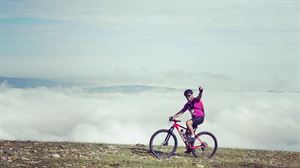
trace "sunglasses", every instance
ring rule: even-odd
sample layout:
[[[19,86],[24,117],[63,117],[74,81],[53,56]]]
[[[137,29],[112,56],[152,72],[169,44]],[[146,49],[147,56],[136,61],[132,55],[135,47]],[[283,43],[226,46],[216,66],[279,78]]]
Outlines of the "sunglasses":
[[[185,97],[191,97],[193,95],[191,94],[190,94]]]

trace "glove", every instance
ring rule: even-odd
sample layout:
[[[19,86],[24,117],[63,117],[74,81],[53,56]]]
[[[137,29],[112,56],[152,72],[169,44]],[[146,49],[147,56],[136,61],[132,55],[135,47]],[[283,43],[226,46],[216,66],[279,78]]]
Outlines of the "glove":
[[[202,92],[203,90],[203,89],[200,85],[199,87],[199,91]]]
[[[170,118],[169,116],[169,121],[173,121],[174,117],[172,115]]]

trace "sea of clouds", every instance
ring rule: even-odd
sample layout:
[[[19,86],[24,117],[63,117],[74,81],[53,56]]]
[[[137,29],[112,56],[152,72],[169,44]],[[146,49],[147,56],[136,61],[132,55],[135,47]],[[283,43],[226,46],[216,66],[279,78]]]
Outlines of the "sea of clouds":
[[[0,105],[0,122],[0,139],[19,140],[64,141],[95,142],[99,143],[148,144],[150,137],[156,130],[169,127],[168,117],[179,111],[186,101],[181,92],[176,91],[160,92],[154,90],[135,93],[120,93],[116,92],[108,93],[91,92],[79,87],[54,87],[50,88],[44,87],[22,89],[9,87],[5,84],[1,84]],[[229,147],[282,150],[300,151],[300,112],[299,108],[300,96],[298,92],[290,92],[216,91],[204,90],[203,101],[205,106],[206,118],[199,130],[206,130],[216,134],[220,147]],[[180,119],[185,121],[191,117],[187,111]]]

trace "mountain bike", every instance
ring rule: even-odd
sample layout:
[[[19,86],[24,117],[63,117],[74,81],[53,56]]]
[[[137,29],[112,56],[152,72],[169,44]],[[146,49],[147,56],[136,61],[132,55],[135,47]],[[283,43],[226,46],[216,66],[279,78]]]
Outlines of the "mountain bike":
[[[173,122],[173,123],[170,129],[161,129],[157,131],[151,136],[149,144],[150,150],[151,153],[158,158],[168,158],[174,155],[176,151],[178,144],[177,138],[173,132],[175,127],[178,132],[180,136],[184,143],[187,150],[187,153],[192,152],[193,156],[196,157],[212,158],[216,152],[218,147],[218,145],[216,137],[211,133],[206,131],[202,131],[196,134],[195,138],[192,142],[188,142],[188,141],[190,134],[188,131],[188,128],[184,127],[179,124],[180,120],[172,119],[168,121]],[[194,127],[194,131],[196,131],[197,127],[198,126]]]

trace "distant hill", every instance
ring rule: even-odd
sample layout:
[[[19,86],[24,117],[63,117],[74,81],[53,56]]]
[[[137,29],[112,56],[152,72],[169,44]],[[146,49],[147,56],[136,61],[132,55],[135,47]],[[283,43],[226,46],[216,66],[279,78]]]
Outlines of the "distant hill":
[[[26,88],[47,87],[53,87],[58,86],[71,87],[73,86],[82,87],[86,90],[90,92],[109,93],[125,93],[127,94],[134,93],[151,91],[168,92],[178,90],[174,88],[173,88],[157,86],[139,85],[134,84],[132,85],[123,85],[109,86],[89,87],[83,86],[79,83],[68,81],[60,82],[62,81],[51,80],[36,78],[20,78],[4,77],[0,77],[0,83],[4,82],[9,86],[13,88]]]
[[[157,86],[142,85],[136,84],[118,85],[112,86],[97,86],[89,87],[89,84],[81,81],[67,80],[60,80],[62,79],[53,80],[37,78],[22,78],[6,77],[0,76],[0,84],[4,82],[10,87],[15,88],[26,88],[47,87],[53,87],[57,86],[70,87],[80,87],[90,92],[107,93],[123,93],[127,94],[144,92],[155,91],[160,92],[164,92],[181,91],[184,89],[173,88],[169,87]],[[272,93],[280,94],[283,93],[293,93],[300,94],[300,91],[278,90],[268,90],[265,92]]]
[[[55,81],[43,79],[33,78],[20,78],[4,77],[0,77],[0,83],[6,82],[4,83],[8,84],[10,87],[19,88],[27,88],[44,87],[51,87],[56,86],[61,84]]]
[[[0,168],[23,167],[43,167],[47,168],[54,167],[74,167],[79,168],[102,167],[128,167],[132,168],[139,167],[148,167],[155,168],[159,167],[202,168],[263,168],[267,167],[274,168],[281,168],[285,167],[290,168],[300,168],[300,152],[274,151],[246,149],[219,148],[212,159],[202,158],[195,158],[190,154],[184,154],[185,148],[183,147],[179,147],[175,155],[168,159],[158,159],[150,154],[148,145],[141,144],[129,145],[94,143],[55,142],[21,141],[0,141]]]

